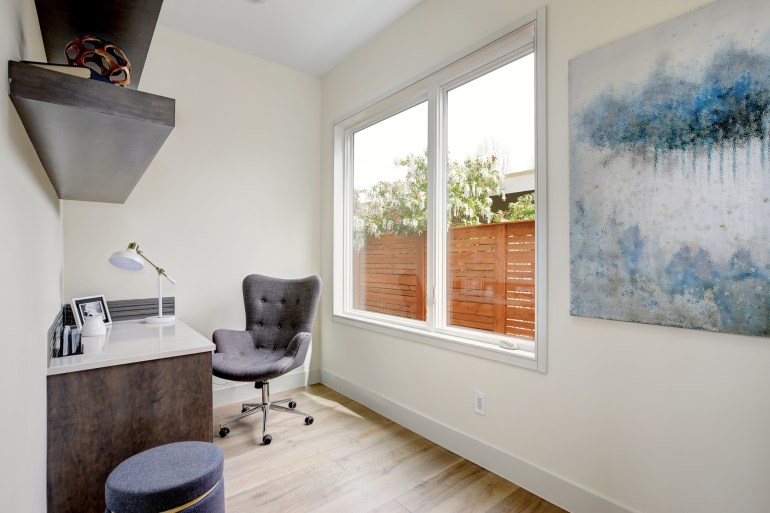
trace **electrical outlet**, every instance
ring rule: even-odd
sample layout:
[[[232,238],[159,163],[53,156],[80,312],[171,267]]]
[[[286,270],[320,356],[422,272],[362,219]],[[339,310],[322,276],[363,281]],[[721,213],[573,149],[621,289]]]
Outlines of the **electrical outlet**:
[[[476,391],[474,401],[474,409],[475,413],[482,415],[486,415],[486,394],[482,392]]]

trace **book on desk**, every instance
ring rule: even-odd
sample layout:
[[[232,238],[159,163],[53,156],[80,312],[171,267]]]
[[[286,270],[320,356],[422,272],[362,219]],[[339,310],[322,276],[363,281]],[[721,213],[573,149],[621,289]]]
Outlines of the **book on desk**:
[[[83,347],[81,335],[81,330],[73,326],[65,325],[57,330],[51,356],[56,358],[75,355],[83,353]]]

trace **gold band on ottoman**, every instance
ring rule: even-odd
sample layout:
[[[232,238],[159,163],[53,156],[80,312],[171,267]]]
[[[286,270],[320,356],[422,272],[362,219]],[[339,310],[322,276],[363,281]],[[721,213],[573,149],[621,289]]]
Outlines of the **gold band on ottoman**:
[[[177,513],[182,511],[202,501],[209,495],[221,484],[221,479],[209,490],[198,498],[192,500],[185,504],[175,508],[161,512],[159,513]]]

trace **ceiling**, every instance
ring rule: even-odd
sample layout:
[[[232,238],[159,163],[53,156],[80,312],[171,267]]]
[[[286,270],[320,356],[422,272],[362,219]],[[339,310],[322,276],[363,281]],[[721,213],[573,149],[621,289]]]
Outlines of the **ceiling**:
[[[183,32],[317,76],[323,76],[344,58],[423,0],[165,0],[158,23]]]

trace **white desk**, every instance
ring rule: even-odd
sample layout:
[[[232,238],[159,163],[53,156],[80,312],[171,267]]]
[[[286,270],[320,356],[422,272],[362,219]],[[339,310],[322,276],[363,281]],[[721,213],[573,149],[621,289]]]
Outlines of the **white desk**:
[[[47,372],[48,376],[58,374],[126,364],[205,352],[212,352],[215,348],[214,344],[180,320],[169,326],[161,327],[146,324],[143,320],[134,320],[130,321],[118,321],[107,327],[107,334],[99,337],[83,337],[84,353],[79,355],[52,358]]]

